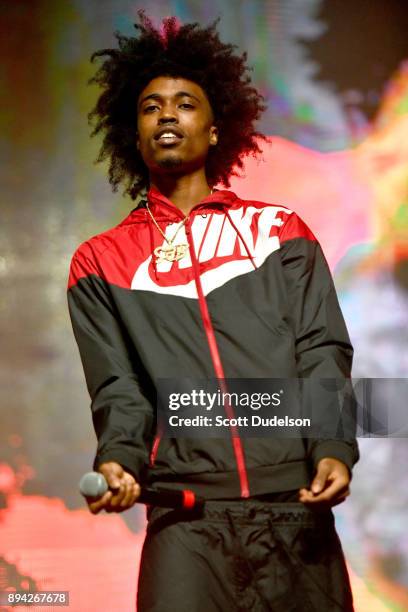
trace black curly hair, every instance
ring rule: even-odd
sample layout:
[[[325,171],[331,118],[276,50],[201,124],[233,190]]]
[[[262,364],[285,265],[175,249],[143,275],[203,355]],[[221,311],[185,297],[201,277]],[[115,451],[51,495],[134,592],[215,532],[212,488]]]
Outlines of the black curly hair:
[[[103,90],[88,118],[93,127],[92,136],[101,132],[105,135],[96,163],[109,158],[109,181],[114,192],[120,183],[125,185],[125,193],[135,199],[138,193],[149,186],[149,172],[136,146],[137,124],[137,100],[141,92],[154,77],[169,76],[185,78],[200,85],[209,99],[220,136],[217,146],[210,148],[206,162],[206,177],[211,186],[218,183],[230,187],[229,176],[238,174],[233,167],[243,168],[242,158],[249,154],[255,156],[261,152],[256,138],[267,140],[265,136],[254,129],[254,123],[266,108],[263,96],[252,86],[246,65],[247,53],[240,55],[234,54],[235,45],[221,43],[216,28],[219,18],[206,28],[200,28],[198,23],[180,25],[176,17],[165,18],[159,31],[141,9],[138,13],[140,23],[134,26],[140,33],[139,37],[127,37],[119,33],[115,34],[119,45],[119,49],[103,49],[92,54],[91,61],[103,56],[108,56],[89,82],[98,84]]]

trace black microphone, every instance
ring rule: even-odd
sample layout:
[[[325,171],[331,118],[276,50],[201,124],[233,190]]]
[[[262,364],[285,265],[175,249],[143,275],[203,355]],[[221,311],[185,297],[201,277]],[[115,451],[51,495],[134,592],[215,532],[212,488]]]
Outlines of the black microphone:
[[[140,503],[168,508],[189,510],[202,508],[204,505],[204,499],[198,496],[192,491],[187,489],[179,490],[175,490],[163,488],[158,488],[142,487],[140,495],[135,503]],[[95,498],[102,497],[109,488],[108,484],[103,474],[99,472],[87,472],[81,479],[79,483],[79,489],[82,495]]]

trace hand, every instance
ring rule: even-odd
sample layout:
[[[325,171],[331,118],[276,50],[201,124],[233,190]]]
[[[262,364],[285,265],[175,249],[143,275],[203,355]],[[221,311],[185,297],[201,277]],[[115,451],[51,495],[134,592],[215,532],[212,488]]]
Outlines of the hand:
[[[98,471],[103,474],[110,488],[115,489],[115,491],[108,490],[102,497],[95,500],[95,497],[85,497],[90,511],[95,515],[103,509],[107,512],[121,512],[133,506],[140,494],[140,486],[132,475],[123,470],[121,465],[116,462],[111,461],[100,464]]]
[[[312,507],[321,508],[331,507],[342,503],[350,493],[349,487],[350,479],[350,473],[346,465],[337,459],[331,458],[325,458],[320,460],[317,466],[317,471],[311,485],[310,490],[304,488],[299,491],[299,501]]]

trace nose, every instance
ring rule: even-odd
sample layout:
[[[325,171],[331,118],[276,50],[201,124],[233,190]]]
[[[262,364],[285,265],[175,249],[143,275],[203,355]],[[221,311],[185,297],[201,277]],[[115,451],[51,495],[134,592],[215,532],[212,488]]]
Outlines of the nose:
[[[159,117],[158,122],[161,126],[161,124],[170,123],[176,123],[178,122],[177,115],[175,111],[172,107],[166,106],[167,107],[163,107]]]
[[[176,123],[178,122],[177,118],[173,115],[167,114],[163,114],[159,119],[158,123],[161,125],[163,124],[170,123]]]

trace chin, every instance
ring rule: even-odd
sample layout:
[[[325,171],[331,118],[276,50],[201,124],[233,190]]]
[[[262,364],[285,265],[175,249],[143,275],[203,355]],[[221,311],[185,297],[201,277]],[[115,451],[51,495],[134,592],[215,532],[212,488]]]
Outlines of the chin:
[[[167,169],[176,168],[181,168],[179,167],[183,164],[183,160],[179,157],[177,157],[171,156],[173,157],[168,157],[161,160],[157,162],[158,167]]]

